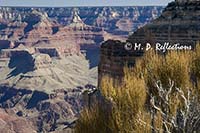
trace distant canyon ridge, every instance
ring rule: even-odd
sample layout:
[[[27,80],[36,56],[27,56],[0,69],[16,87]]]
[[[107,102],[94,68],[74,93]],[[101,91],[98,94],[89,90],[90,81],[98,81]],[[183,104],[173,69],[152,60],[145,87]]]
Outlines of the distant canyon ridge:
[[[138,6],[133,7],[80,7],[76,8],[72,7],[54,8],[41,8],[19,7],[0,7],[0,48],[11,48],[19,46],[21,43],[27,46],[42,47],[42,51],[47,51],[53,53],[49,49],[45,49],[51,47],[55,47],[63,50],[59,50],[60,53],[68,53],[72,54],[81,52],[78,50],[81,49],[86,53],[87,57],[90,61],[90,66],[94,67],[98,65],[98,57],[99,53],[98,48],[101,43],[109,39],[122,40],[126,40],[129,34],[130,34],[159,16],[161,14],[163,7],[153,6],[146,7]]]

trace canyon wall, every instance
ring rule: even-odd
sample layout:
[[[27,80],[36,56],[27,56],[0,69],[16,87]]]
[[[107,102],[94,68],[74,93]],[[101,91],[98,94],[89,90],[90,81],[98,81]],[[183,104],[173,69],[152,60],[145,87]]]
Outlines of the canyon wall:
[[[63,25],[68,25],[70,24],[72,20],[74,15],[74,11],[77,11],[84,23],[87,25],[104,28],[107,31],[112,32],[117,30],[117,31],[121,31],[121,33],[129,31],[134,31],[139,27],[140,27],[149,22],[153,19],[157,18],[160,14],[163,8],[164,7],[155,6],[151,6],[147,7],[143,6],[131,6],[129,7],[76,7],[78,8],[70,7],[63,7],[55,8],[57,7],[51,8],[52,7],[37,8],[15,7],[0,7],[0,19],[4,19],[14,21],[18,20],[19,21],[23,21],[27,14],[29,14],[32,10],[36,10],[40,12],[47,13],[48,16]],[[118,33],[115,34],[119,34],[119,32]]]
[[[71,131],[77,118],[83,107],[89,105],[90,96],[96,91],[97,81],[97,68],[100,44],[108,39],[120,39],[125,40],[131,32],[151,21],[161,13],[163,7],[90,7],[68,8],[37,8],[15,7],[0,7],[0,96],[0,108],[3,110],[12,112],[14,120],[18,120],[18,122],[8,121],[2,119],[0,110],[0,121],[3,125],[0,130],[6,132],[5,128],[12,131],[12,127],[17,129],[21,128],[27,130],[19,123],[26,125],[30,122],[30,131],[45,132],[61,131],[66,132]],[[103,59],[107,59],[113,51],[117,51],[117,48],[111,46],[110,50],[104,51],[106,55]],[[120,57],[124,52],[107,61],[107,62],[119,59],[129,59]],[[2,116],[8,118],[7,113],[2,112]],[[5,123],[9,124],[7,127]],[[117,72],[121,72],[116,69]]]
[[[135,63],[137,58],[142,56],[145,51],[146,43],[151,43],[152,47],[156,49],[156,44],[159,43],[163,45],[168,42],[170,45],[177,44],[181,46],[186,46],[194,48],[200,39],[200,25],[199,20],[200,8],[200,4],[197,0],[181,4],[178,2],[173,2],[169,3],[167,7],[163,11],[161,15],[150,23],[141,28],[137,30],[131,35],[129,37],[126,42],[114,41],[107,41],[103,44],[101,48],[101,52],[100,56],[101,58],[99,66],[99,83],[104,75],[108,75],[112,77],[123,77],[123,68],[127,65],[133,67]],[[134,47],[135,43],[140,44],[145,49],[141,50],[133,50],[135,49],[127,50],[125,46],[127,43],[132,45]]]
[[[49,53],[53,54],[51,49],[57,49],[59,56],[66,56],[75,54],[79,55],[82,53],[86,54],[86,58],[90,61],[90,67],[92,68],[97,66],[99,62],[99,48],[101,43],[106,40],[111,39],[115,39],[126,40],[129,34],[130,34],[137,29],[148,23],[153,19],[157,18],[160,14],[163,8],[163,7],[152,6],[150,7],[140,7],[135,6],[131,7],[84,7],[74,8],[70,7],[52,8],[46,8],[6,7],[0,7],[0,49],[11,48],[17,47],[22,44],[28,47],[34,47],[38,49],[37,52]]]

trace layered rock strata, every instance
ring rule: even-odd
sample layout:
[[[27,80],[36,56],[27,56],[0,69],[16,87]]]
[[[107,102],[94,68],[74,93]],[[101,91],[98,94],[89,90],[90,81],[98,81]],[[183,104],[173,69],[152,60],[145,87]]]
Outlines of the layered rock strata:
[[[89,70],[89,65],[84,56],[78,55],[72,55],[60,58],[50,57],[49,54],[30,52],[31,50],[27,49],[20,44],[20,48],[3,50],[1,56],[6,58],[0,58],[0,108],[6,109],[10,111],[14,114],[20,116],[23,124],[27,120],[31,121],[34,131],[41,132],[60,131],[67,130],[71,130],[72,126],[77,118],[77,116],[80,112],[84,106],[88,104],[88,99],[83,98],[88,94],[84,92],[91,92],[95,90],[87,87],[89,85],[95,88],[96,84],[96,79],[94,74],[93,76],[89,75],[94,72]],[[4,124],[0,129],[0,132],[10,130],[18,131],[19,125],[14,125],[16,130],[12,129],[9,125],[4,128]],[[29,132],[32,132],[31,128]],[[21,129],[26,130],[27,128]],[[0,118],[1,121],[1,115]]]
[[[115,77],[123,77],[123,69],[126,65],[133,64],[129,66],[133,66],[136,60],[135,58],[142,56],[146,49],[146,44],[150,42],[151,46],[157,50],[157,44],[161,44],[165,50],[168,48],[163,45],[168,42],[171,45],[178,44],[176,45],[191,47],[193,49],[200,39],[200,25],[199,21],[200,7],[200,2],[197,0],[190,0],[188,1],[177,1],[169,3],[167,7],[166,7],[161,15],[150,23],[139,29],[129,36],[128,40],[124,43],[119,41],[108,41],[102,44],[101,49],[101,60],[99,66],[99,84],[103,75],[109,75]],[[135,44],[137,45],[141,44],[141,50],[135,50]],[[126,48],[127,44],[132,46],[132,48],[127,50]],[[161,48],[161,52],[163,52]]]

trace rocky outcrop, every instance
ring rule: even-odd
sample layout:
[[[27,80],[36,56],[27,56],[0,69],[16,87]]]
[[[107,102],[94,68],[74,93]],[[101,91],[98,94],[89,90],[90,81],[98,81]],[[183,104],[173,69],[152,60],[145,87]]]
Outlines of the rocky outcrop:
[[[36,54],[32,55],[33,60],[32,58],[33,62],[33,70],[45,68],[47,68],[51,67],[52,61],[52,60],[48,54]]]
[[[23,118],[18,117],[14,115],[13,115],[11,111],[8,113],[5,111],[1,109],[0,110],[0,123],[1,127],[0,128],[0,132],[5,133],[17,133],[15,132],[25,133],[29,132],[30,133],[37,133],[35,129],[34,128],[33,123],[28,120],[27,120]]]
[[[135,65],[136,61],[137,58],[141,57],[142,54],[143,56],[143,52],[142,50],[134,51],[134,49],[128,50],[126,48],[127,43],[125,42],[110,40],[108,40],[101,45],[100,58],[100,62],[98,66],[98,83],[101,83],[102,77],[105,76],[110,76],[116,79],[120,80],[123,78],[124,74],[124,68],[125,66],[129,67],[133,67]]]
[[[86,60],[84,56],[80,55],[72,55],[60,58],[52,58],[47,52],[46,54],[42,53],[31,53],[25,49],[9,49],[1,51],[1,61],[2,67],[0,85],[5,84],[9,86],[15,86],[15,88],[38,89],[36,90],[49,91],[64,88],[73,88],[77,86],[85,85],[85,84],[89,83],[92,78],[88,78],[90,73],[88,61]],[[37,87],[34,85],[37,83]]]
[[[35,131],[40,132],[62,131],[66,128],[70,127],[71,128],[77,118],[77,115],[81,110],[86,101],[83,99],[82,90],[78,89],[69,90],[63,89],[57,90],[49,94],[42,92],[38,91],[34,91],[23,89],[17,89],[5,87],[1,86],[0,97],[0,107],[5,109],[10,112],[12,112],[12,116],[9,116],[5,113],[0,113],[0,123],[3,122],[0,128],[0,132],[9,130],[13,130],[13,133],[23,131],[22,133]]]
[[[37,52],[49,55],[51,57],[61,57],[61,54],[57,48],[51,47],[53,48],[47,48],[49,47],[45,48],[39,48],[41,47],[37,48],[36,49]]]
[[[17,56],[21,56],[21,57],[31,54],[35,53],[35,52],[34,48],[23,47],[25,46],[23,45],[19,45],[21,46],[13,49],[2,49],[0,52],[0,58],[9,58]]]
[[[25,123],[26,126],[25,120],[31,121],[35,131],[39,132],[62,131],[65,129],[71,130],[78,115],[83,107],[88,104],[88,99],[84,98],[87,93],[83,93],[86,91],[89,92],[94,91],[94,89],[90,90],[86,85],[88,84],[94,88],[96,85],[96,77],[90,76],[89,65],[84,56],[73,55],[64,57],[58,59],[54,57],[52,58],[47,54],[36,53],[32,53],[25,47],[20,44],[19,48],[13,49],[7,49],[8,55],[0,59],[0,108],[3,108],[13,112],[13,114],[18,115],[23,121],[20,123]],[[17,125],[16,130],[12,129],[9,125],[4,127],[0,128],[0,132],[9,130],[20,131],[18,128],[21,127],[25,129],[21,130],[26,130],[23,126]],[[0,116],[0,124],[1,122],[1,114]],[[6,50],[0,51],[5,52]],[[30,132],[32,131],[30,128]]]
[[[43,53],[47,53],[51,56],[57,56],[57,57],[75,54],[77,55],[81,53],[79,44],[74,41],[67,41],[71,39],[66,38],[67,34],[66,32],[58,29],[62,29],[62,26],[57,23],[51,19],[50,19],[46,13],[35,11],[37,10],[32,10],[30,13],[25,15],[23,20],[20,21],[18,20],[11,22],[8,20],[3,24],[7,25],[2,29],[0,31],[0,37],[1,49],[9,48],[9,49],[18,47],[19,43],[25,45],[29,50],[31,46],[33,49],[35,46],[35,50]],[[4,51],[4,53],[8,53],[6,52]],[[69,37],[71,37],[70,34]],[[59,32],[58,34],[56,33]]]
[[[200,31],[199,27],[200,27],[199,21],[200,7],[200,2],[193,0],[185,2],[179,1],[169,3],[167,7],[166,7],[161,15],[150,23],[139,29],[129,36],[128,40],[124,43],[119,41],[108,41],[104,43],[101,47],[101,56],[100,54],[101,60],[99,66],[99,83],[103,75],[109,75],[113,77],[123,77],[123,70],[124,66],[129,65],[127,66],[133,67],[137,58],[143,55],[146,49],[146,43],[150,43],[152,46],[154,48],[160,52],[166,52],[161,48],[157,48],[158,44],[164,46],[166,42],[171,45],[178,44],[181,46],[185,46],[189,47],[194,48],[197,43],[200,39]],[[135,44],[137,45],[141,44],[141,50],[135,50]]]
[[[146,42],[155,43],[159,43],[164,44],[165,42],[169,42],[170,44],[174,44],[178,43],[182,45],[190,45],[193,47],[195,46],[200,37],[199,18],[198,16],[200,12],[200,3],[195,1],[189,1],[186,3],[172,2],[168,4],[168,5],[164,10],[160,17],[149,24],[138,30],[132,35],[129,37],[128,41],[135,43],[135,42],[145,44]],[[192,11],[193,13],[190,12]]]

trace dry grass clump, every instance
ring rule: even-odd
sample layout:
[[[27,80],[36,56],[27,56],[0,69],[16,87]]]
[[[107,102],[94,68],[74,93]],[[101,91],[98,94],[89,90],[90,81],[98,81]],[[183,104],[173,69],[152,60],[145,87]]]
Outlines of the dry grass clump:
[[[88,109],[88,108],[83,110],[76,125],[75,132],[80,133],[110,133],[111,131],[109,127],[108,129],[109,116],[107,112],[99,105],[97,104],[92,107]]]
[[[143,64],[145,64],[145,68],[143,70],[145,74],[144,76],[148,87],[152,92],[153,93],[155,87],[155,83],[159,80],[162,84],[163,88],[169,88],[169,79],[175,82],[175,85],[176,87],[185,88],[189,87],[191,85],[190,78],[190,72],[191,56],[190,52],[170,52],[166,54],[168,55],[160,55],[153,52],[150,52],[146,54],[143,59]]]
[[[144,108],[144,104],[146,101],[146,93],[144,80],[132,76],[130,75],[132,74],[127,71],[125,71],[126,75],[124,79],[124,83],[121,87],[117,88],[113,88],[111,89],[112,93],[109,97],[107,94],[107,98],[111,100],[112,101],[112,105],[111,122],[109,125],[114,133],[115,129],[118,129],[118,131],[123,132],[131,132],[135,131],[136,127],[138,127],[137,123],[136,121],[138,116],[137,116]],[[102,85],[103,94],[104,96],[104,88]]]
[[[147,118],[148,118],[149,114],[145,113],[144,109],[144,105],[146,101],[146,92],[144,80],[139,78],[134,77],[133,74],[131,77],[131,72],[126,69],[125,72],[124,84],[118,87],[114,87],[113,81],[107,77],[105,77],[102,81],[102,87],[101,91],[103,96],[107,102],[108,103],[103,105],[101,104],[97,104],[90,109],[88,109],[84,110],[77,124],[76,129],[77,132],[88,133],[98,132],[104,133],[109,132],[113,133],[120,132],[130,132],[143,131],[148,132],[150,129],[150,124],[145,125],[141,122],[149,123]],[[111,106],[107,106],[107,105],[107,104]]]
[[[196,87],[199,88],[200,83],[199,85],[200,75],[200,45],[197,45],[197,46],[194,53],[193,52],[192,61],[191,68],[192,74],[192,78],[194,82]]]
[[[169,52],[165,55],[158,54],[153,51],[146,53],[144,57],[136,61],[136,66],[130,69],[125,67],[124,71],[125,75],[123,79],[123,83],[120,85],[115,85],[112,78],[106,77],[102,79],[100,91],[105,101],[95,105],[89,109],[85,109],[82,113],[76,125],[76,132],[87,133],[135,133],[141,132],[148,133],[154,131],[162,133],[168,131],[183,131],[185,127],[177,127],[184,124],[177,125],[176,128],[171,122],[172,119],[176,118],[180,110],[187,112],[186,115],[189,114],[189,111],[186,100],[191,101],[190,97],[194,97],[195,93],[191,93],[191,95],[187,92],[193,92],[199,86],[200,74],[200,47],[198,46],[194,52],[185,51],[183,52]],[[152,99],[154,99],[154,102],[152,106]],[[194,87],[194,82],[197,87]]]
[[[192,63],[192,69],[194,73],[193,74],[198,78],[200,78],[200,45],[197,45],[197,46],[194,53],[193,54],[192,58],[193,62],[192,61],[193,65]]]
[[[197,93],[200,101],[200,45],[199,43],[196,47],[195,52],[194,51],[192,55],[191,70],[191,77],[193,84],[193,88],[197,88],[195,90],[196,95]]]

